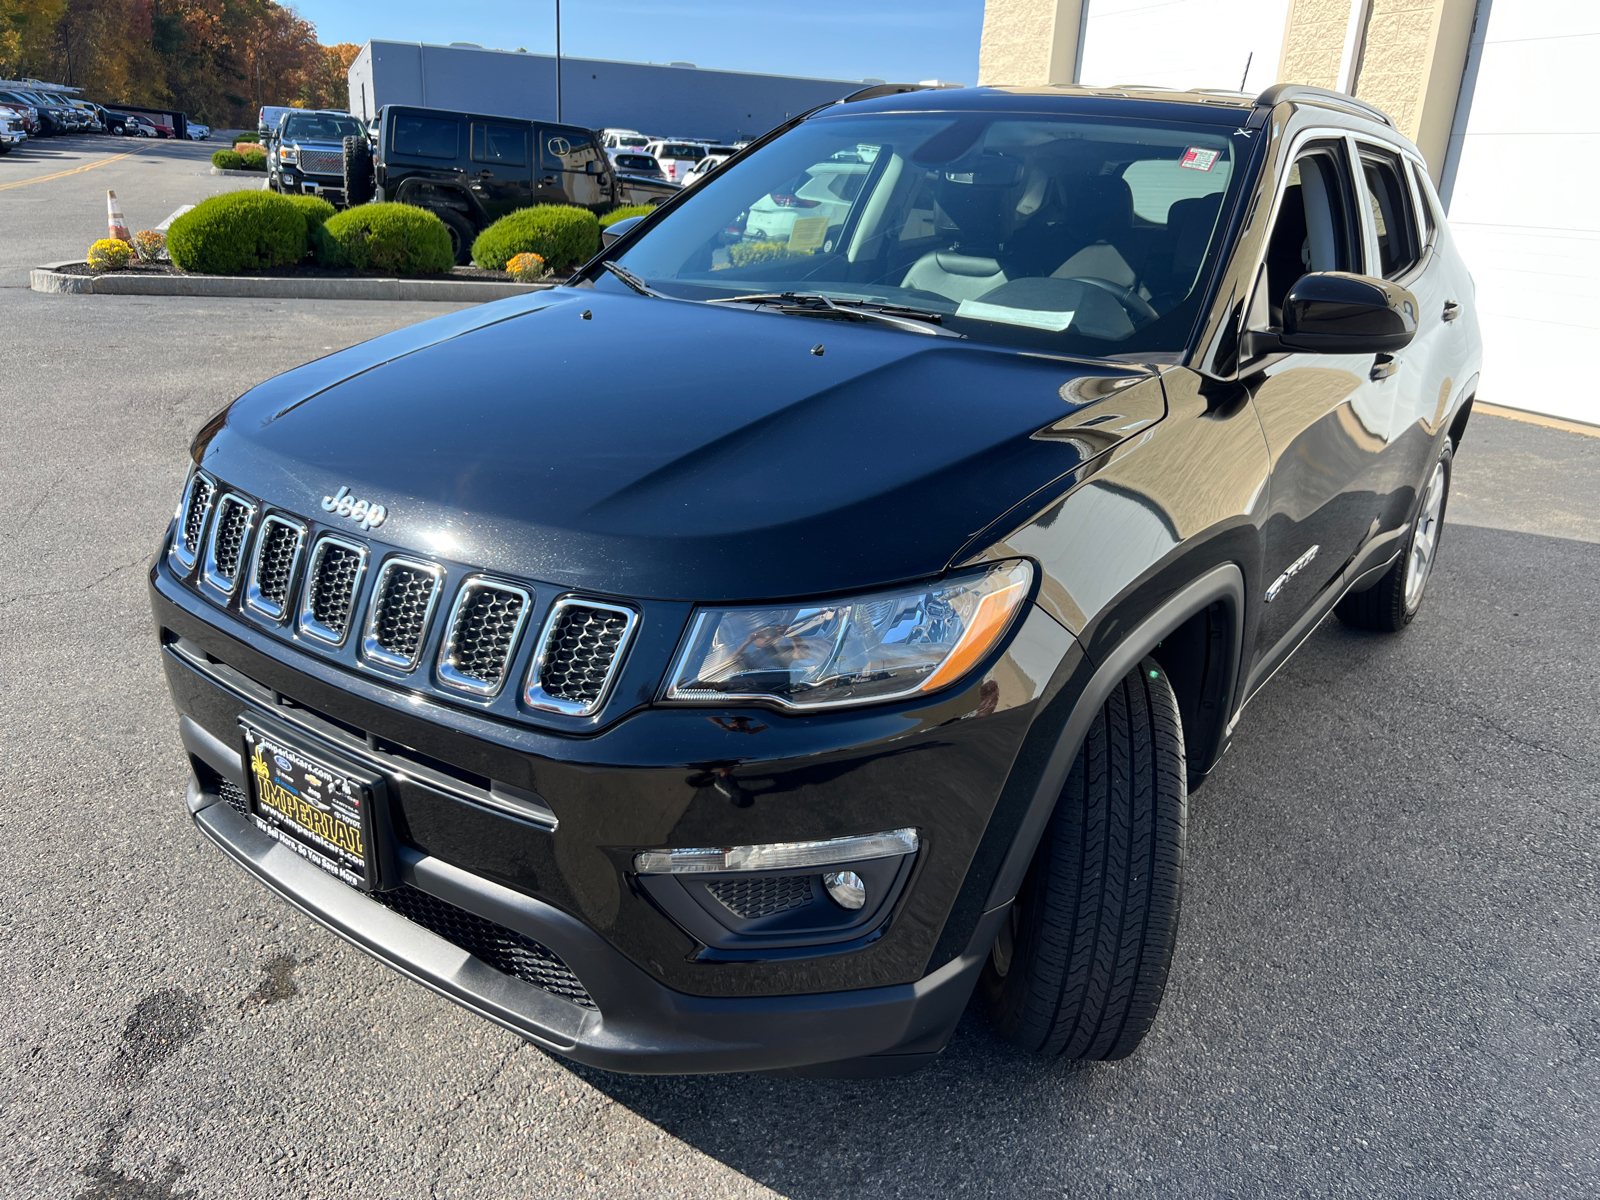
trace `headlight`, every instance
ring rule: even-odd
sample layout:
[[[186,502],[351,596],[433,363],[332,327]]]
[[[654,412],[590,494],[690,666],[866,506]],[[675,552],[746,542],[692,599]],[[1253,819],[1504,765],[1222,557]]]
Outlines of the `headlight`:
[[[280,162],[289,163],[298,163],[298,150],[293,148],[284,148],[279,151],[278,155]]]
[[[891,590],[859,597],[793,605],[698,610],[692,622],[688,639],[672,673],[667,700],[726,703],[742,698],[771,700],[787,708],[810,710],[891,700],[931,692],[956,681],[985,656],[1004,635],[1031,589],[1032,565],[1014,560],[934,585]]]

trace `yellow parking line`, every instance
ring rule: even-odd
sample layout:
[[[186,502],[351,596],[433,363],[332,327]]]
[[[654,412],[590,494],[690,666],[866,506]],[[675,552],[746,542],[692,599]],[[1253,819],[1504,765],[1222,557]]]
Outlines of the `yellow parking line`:
[[[36,183],[50,181],[86,171],[129,157],[142,151],[145,147],[139,147],[133,150],[54,173],[11,182],[0,185],[0,191],[16,188]]]
[[[1592,437],[1600,437],[1600,426],[1557,418],[1492,404],[1474,402],[1474,412]]]

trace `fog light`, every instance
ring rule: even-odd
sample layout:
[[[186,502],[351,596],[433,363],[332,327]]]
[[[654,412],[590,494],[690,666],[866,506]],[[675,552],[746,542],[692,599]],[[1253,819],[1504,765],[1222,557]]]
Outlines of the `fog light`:
[[[635,856],[634,869],[641,874],[687,874],[782,870],[794,871],[847,862],[914,853],[919,847],[918,831],[912,827],[879,833],[826,840],[717,848],[694,848],[642,851]]]
[[[859,875],[851,871],[825,873],[823,877],[823,883],[830,897],[843,908],[849,910],[860,910],[866,902],[866,887]]]

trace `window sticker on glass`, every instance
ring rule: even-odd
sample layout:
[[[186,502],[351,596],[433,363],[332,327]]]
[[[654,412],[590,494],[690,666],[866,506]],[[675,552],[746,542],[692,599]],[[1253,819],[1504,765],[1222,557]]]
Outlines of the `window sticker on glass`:
[[[1185,168],[1207,172],[1213,168],[1219,156],[1219,150],[1191,147],[1186,149],[1179,165]]]
[[[829,221],[827,216],[799,218],[793,222],[792,230],[786,247],[792,251],[811,252],[821,247],[825,239]]]
[[[956,316],[1023,326],[1054,332],[1061,332],[1067,329],[1075,316],[1075,311],[1049,311],[1014,308],[966,299],[957,304]]]

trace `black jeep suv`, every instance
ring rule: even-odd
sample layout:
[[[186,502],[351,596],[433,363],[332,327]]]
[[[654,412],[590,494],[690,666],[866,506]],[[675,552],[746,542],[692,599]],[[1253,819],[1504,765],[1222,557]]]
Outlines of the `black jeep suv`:
[[[205,836],[279,895],[384,962],[548,1049],[618,1071],[886,1074],[938,1054],[974,993],[1002,1035],[1041,1053],[1107,1059],[1130,1054],[1156,1018],[1177,932],[1188,792],[1212,770],[1250,699],[1326,615],[1392,635],[1419,613],[1480,365],[1472,288],[1419,153],[1376,109],[1338,94],[1280,86],[1259,97],[1049,87],[869,94],[800,117],[641,221],[562,287],[431,320],[303,366],[253,389],[206,425],[150,584],[162,655],[194,773],[187,804]],[[621,344],[643,359],[713,364],[638,382],[593,367]],[[463,159],[464,126],[417,143]]]
[[[597,133],[575,126],[432,109],[387,105],[379,112],[375,147],[364,137],[345,138],[343,167],[347,199],[354,205],[373,199],[413,204],[433,210],[449,228],[458,264],[470,262],[470,247],[478,232],[503,215],[540,203],[579,205],[601,213],[620,205],[655,203],[677,193],[678,187],[660,180],[618,173],[600,147]]]

